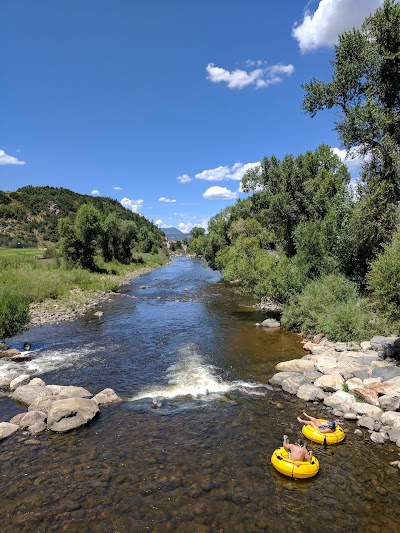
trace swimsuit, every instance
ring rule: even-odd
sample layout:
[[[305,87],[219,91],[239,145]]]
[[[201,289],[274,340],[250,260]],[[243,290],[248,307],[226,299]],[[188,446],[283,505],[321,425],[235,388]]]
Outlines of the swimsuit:
[[[328,429],[330,429],[329,426],[323,425],[319,426],[318,425],[318,429],[321,431]]]

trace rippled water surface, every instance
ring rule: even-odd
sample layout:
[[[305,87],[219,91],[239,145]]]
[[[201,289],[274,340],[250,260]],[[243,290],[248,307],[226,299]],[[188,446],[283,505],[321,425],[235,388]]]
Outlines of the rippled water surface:
[[[342,445],[326,448],[312,445],[322,467],[315,479],[294,481],[276,472],[270,464],[270,456],[286,432],[294,441],[301,433],[295,417],[305,409],[305,403],[267,385],[276,362],[304,355],[296,335],[254,327],[265,315],[254,310],[252,301],[238,296],[219,280],[219,275],[194,260],[180,257],[167,266],[137,279],[101,307],[105,314],[100,319],[91,313],[77,322],[33,329],[8,342],[18,348],[27,339],[36,350],[32,361],[14,366],[1,360],[0,375],[26,372],[39,376],[49,384],[70,384],[84,386],[94,393],[111,386],[126,401],[102,409],[99,417],[83,429],[64,434],[45,433],[33,438],[19,433],[1,442],[0,470],[1,480],[0,531],[159,532],[357,531],[369,532],[400,531],[399,471],[388,464],[400,458],[394,444],[374,445],[370,440],[353,438],[354,423],[343,424],[348,436]],[[7,420],[22,409],[7,398],[0,400],[0,419]],[[321,414],[316,405],[306,406],[309,413]]]

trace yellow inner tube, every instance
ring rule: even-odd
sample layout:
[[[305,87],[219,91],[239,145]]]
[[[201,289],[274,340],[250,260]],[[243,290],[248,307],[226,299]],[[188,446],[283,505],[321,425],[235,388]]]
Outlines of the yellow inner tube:
[[[335,431],[331,433],[323,433],[318,430],[312,426],[307,424],[302,426],[302,432],[305,437],[314,442],[320,443],[331,444],[337,444],[345,438],[345,434],[343,430],[340,426],[336,425]],[[328,421],[324,419],[317,419],[323,425],[327,425]]]
[[[283,448],[285,447],[280,447],[274,451],[271,457],[271,463],[277,471],[287,476],[297,479],[309,478],[316,475],[319,470],[319,463],[317,458],[313,456],[311,462],[303,461],[294,461],[290,459],[288,451]]]

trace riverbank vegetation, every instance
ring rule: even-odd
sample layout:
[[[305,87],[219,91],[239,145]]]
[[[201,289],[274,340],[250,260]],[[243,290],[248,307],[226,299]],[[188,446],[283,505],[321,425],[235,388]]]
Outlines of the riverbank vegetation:
[[[333,73],[332,80],[326,83],[315,79],[304,86],[303,110],[312,116],[325,109],[338,108],[339,113],[335,128],[350,157],[362,157],[363,163],[358,180],[353,182],[346,166],[328,145],[321,145],[315,150],[296,156],[288,154],[281,160],[274,156],[265,157],[257,168],[249,170],[242,179],[241,188],[251,196],[223,210],[210,220],[207,234],[194,228],[188,250],[204,257],[212,268],[221,269],[224,280],[236,282],[239,289],[258,298],[277,302],[283,306],[282,322],[288,327],[309,334],[323,332],[332,340],[362,340],[378,332],[398,333],[400,329],[399,297],[400,259],[399,203],[400,199],[400,38],[400,4],[391,0],[385,0],[382,6],[364,21],[362,27],[341,35],[332,60]]]

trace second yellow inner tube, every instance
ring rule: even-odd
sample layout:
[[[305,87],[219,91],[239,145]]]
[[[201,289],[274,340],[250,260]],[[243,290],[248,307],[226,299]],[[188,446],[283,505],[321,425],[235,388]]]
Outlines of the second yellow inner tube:
[[[277,471],[289,477],[296,479],[309,478],[316,475],[319,470],[319,460],[313,455],[311,462],[301,461],[294,461],[290,459],[288,451],[283,448],[285,447],[280,447],[274,451],[271,457],[271,463]]]
[[[335,431],[330,433],[323,433],[317,429],[312,426],[307,424],[302,426],[302,432],[305,437],[314,442],[320,443],[331,444],[337,444],[345,439],[345,434],[343,430],[340,426],[336,425]],[[323,425],[327,425],[328,421],[324,419],[317,419]]]

